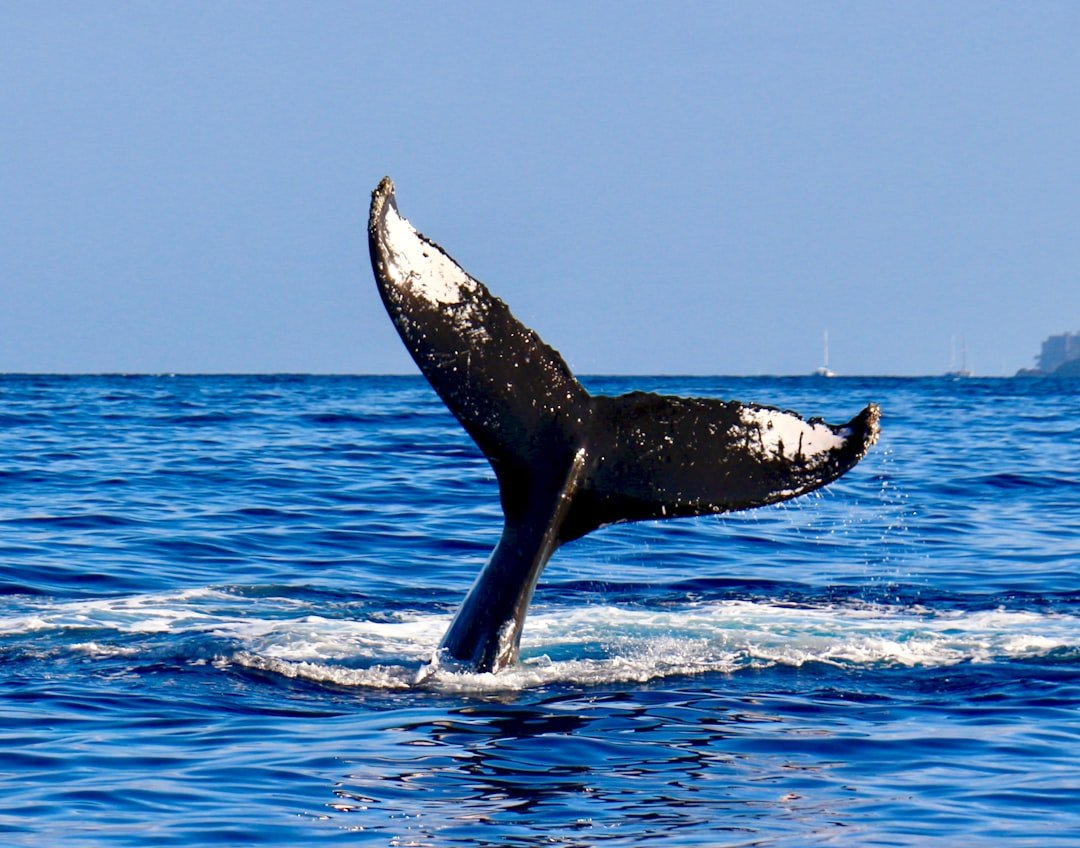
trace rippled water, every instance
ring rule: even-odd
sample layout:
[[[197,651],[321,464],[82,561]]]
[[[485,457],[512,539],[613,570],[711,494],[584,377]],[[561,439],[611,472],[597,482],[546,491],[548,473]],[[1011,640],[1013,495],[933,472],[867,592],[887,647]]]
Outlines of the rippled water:
[[[0,377],[0,837],[5,845],[575,845],[1032,845],[1080,844],[1080,384],[1048,381],[966,380],[656,378],[587,380],[590,390],[611,393],[639,389],[755,400],[843,421],[872,399],[884,409],[882,439],[862,465],[820,494],[745,514],[611,527],[559,550],[543,576],[523,637],[523,665],[501,675],[417,675],[497,538],[501,519],[493,475],[461,430],[420,378],[234,377],[16,377]]]

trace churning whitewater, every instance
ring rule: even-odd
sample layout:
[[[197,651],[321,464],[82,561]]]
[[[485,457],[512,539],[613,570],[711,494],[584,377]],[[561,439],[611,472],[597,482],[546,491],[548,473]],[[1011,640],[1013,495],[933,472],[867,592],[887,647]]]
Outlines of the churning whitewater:
[[[453,691],[519,690],[560,683],[599,685],[644,682],[660,678],[821,663],[843,668],[938,667],[1054,657],[1080,657],[1080,619],[1073,616],[1001,609],[966,612],[860,603],[813,606],[730,599],[654,609],[598,605],[577,608],[543,607],[534,612],[522,646],[524,663],[501,674],[448,672],[424,675],[425,686]],[[366,620],[330,618],[314,606],[285,598],[265,597],[263,604],[289,617],[243,615],[236,595],[216,588],[102,600],[31,604],[18,615],[0,618],[0,638],[27,641],[29,652],[41,658],[75,654],[103,660],[124,657],[184,663],[211,662],[225,671],[233,664],[326,684],[397,689],[416,685],[416,663],[424,661],[449,622],[448,616],[412,612]]]

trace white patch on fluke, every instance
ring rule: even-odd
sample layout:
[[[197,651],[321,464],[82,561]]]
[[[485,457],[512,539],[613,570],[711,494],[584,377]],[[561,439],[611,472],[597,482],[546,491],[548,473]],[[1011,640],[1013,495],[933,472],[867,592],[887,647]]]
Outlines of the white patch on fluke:
[[[836,432],[825,423],[810,423],[792,414],[762,408],[744,407],[741,412],[742,423],[746,428],[757,431],[761,450],[765,455],[791,460],[800,456],[809,461],[822,457],[831,451],[842,447],[851,433],[847,427]]]
[[[475,291],[477,283],[450,258],[438,248],[423,238],[405,218],[401,217],[393,205],[388,203],[386,208],[384,231],[386,238],[384,245],[386,257],[385,274],[396,285],[407,287],[414,294],[434,305],[456,304],[462,300],[462,291]]]

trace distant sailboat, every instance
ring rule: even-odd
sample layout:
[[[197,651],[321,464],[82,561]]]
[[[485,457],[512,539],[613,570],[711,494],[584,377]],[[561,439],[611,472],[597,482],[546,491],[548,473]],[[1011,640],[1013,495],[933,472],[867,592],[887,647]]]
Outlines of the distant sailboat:
[[[966,340],[961,339],[961,363],[959,368],[956,368],[956,338],[954,335],[951,340],[951,353],[950,370],[946,372],[945,376],[956,379],[973,377],[973,372],[967,367],[966,352]]]
[[[823,365],[815,370],[814,376],[826,378],[831,378],[836,376],[835,372],[829,369],[829,342],[828,331],[824,330],[824,350]]]

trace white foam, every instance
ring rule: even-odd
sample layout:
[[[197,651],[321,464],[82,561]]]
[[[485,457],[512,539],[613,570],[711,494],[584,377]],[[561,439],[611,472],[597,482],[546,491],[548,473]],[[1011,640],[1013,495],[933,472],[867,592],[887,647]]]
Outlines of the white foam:
[[[414,671],[400,666],[378,665],[361,669],[333,666],[310,662],[294,662],[260,656],[246,652],[241,652],[218,664],[227,667],[231,662],[245,667],[277,674],[292,679],[302,679],[320,683],[352,687],[384,689],[406,689],[413,685]]]
[[[0,617],[0,634],[15,634],[28,631],[102,629],[125,633],[154,633],[173,632],[209,621],[211,617],[196,608],[196,602],[209,599],[224,599],[233,597],[213,589],[194,589],[179,592],[85,601],[74,601],[55,604],[34,605],[35,609],[22,615]]]
[[[124,647],[99,643],[92,641],[84,643],[75,643],[70,646],[71,652],[82,653],[100,659],[120,657],[132,657],[139,656],[141,652],[138,647]]]
[[[563,683],[584,685],[641,682],[661,677],[819,663],[843,667],[938,667],[1036,658],[1060,651],[1080,652],[1080,619],[1071,616],[1001,608],[972,612],[854,603],[807,607],[747,599],[686,604],[662,609],[605,605],[569,608],[535,607],[523,634],[521,665],[497,674],[468,674],[432,666],[421,676],[424,686],[453,691],[503,691]],[[0,632],[9,643],[24,633],[26,650],[54,656],[63,650],[104,659],[135,657],[150,649],[160,655],[163,633],[176,651],[176,661],[202,662],[216,654],[218,667],[237,665],[316,682],[372,688],[411,687],[450,622],[450,614],[401,613],[384,620],[349,620],[310,614],[311,605],[288,599],[245,600],[225,592],[209,589],[105,600],[34,604],[23,614],[0,619]],[[198,649],[184,655],[189,638],[195,638]]]
[[[446,628],[449,616],[400,617],[395,621],[356,621],[307,616],[301,619],[264,622],[246,620],[228,622],[214,629],[215,633],[240,641],[248,650],[270,659],[286,662],[322,662],[360,657],[405,659],[419,663],[427,660]]]

